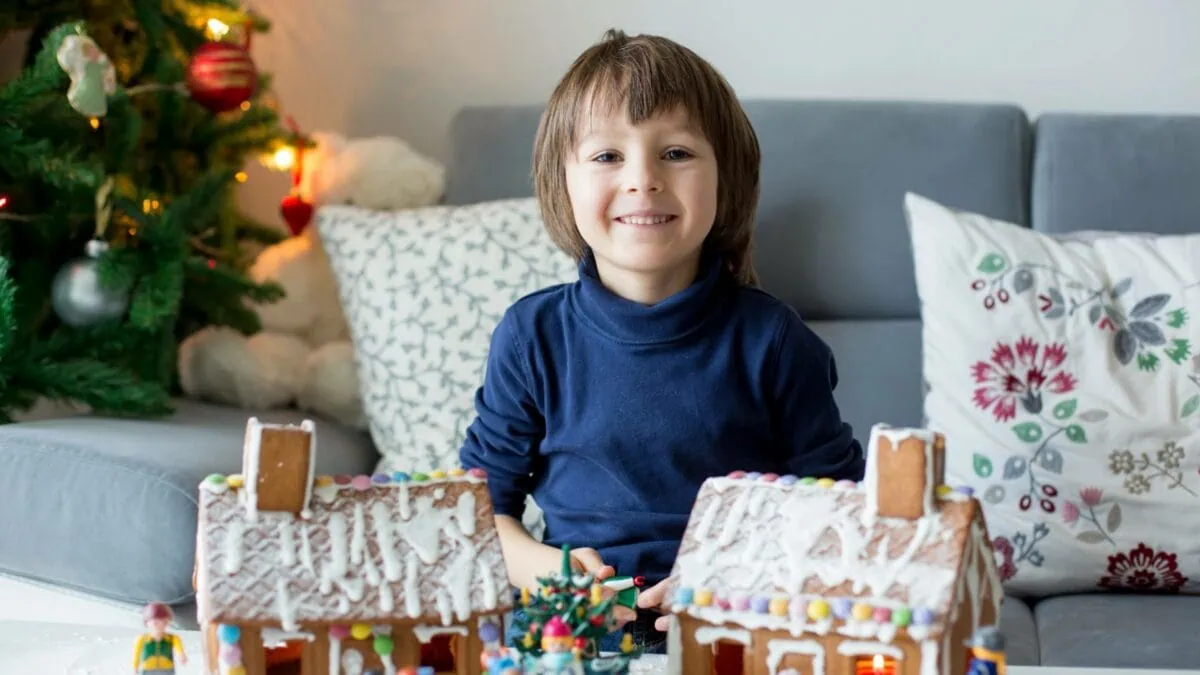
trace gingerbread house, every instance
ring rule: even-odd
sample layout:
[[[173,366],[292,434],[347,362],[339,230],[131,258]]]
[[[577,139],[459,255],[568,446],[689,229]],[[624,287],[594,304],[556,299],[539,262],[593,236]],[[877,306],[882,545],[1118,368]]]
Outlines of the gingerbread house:
[[[977,628],[998,623],[1003,593],[981,506],[969,489],[944,486],[944,436],[929,430],[873,427],[863,482],[741,473],[707,480],[699,493],[666,591],[671,618],[668,658],[669,673],[743,675],[960,675],[968,659],[966,642]]]
[[[263,675],[266,649],[285,644],[299,647],[299,671],[305,675],[356,675],[376,669],[387,674],[420,665],[422,646],[437,638],[450,640],[455,662],[450,671],[459,675],[478,674],[484,643],[501,640],[503,615],[512,608],[512,598],[484,474],[460,471],[363,476],[313,476],[317,439],[314,424],[272,425],[250,418],[247,424],[242,475],[208,477],[200,486],[197,549],[197,598],[205,640],[206,667],[212,675]]]

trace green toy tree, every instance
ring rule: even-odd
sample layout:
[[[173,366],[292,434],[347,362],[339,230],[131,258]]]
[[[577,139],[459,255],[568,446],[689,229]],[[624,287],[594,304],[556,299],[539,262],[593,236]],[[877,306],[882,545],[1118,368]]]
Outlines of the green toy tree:
[[[252,242],[278,242],[281,233],[238,212],[234,193],[248,157],[266,155],[288,138],[268,97],[269,80],[255,70],[248,51],[249,35],[267,30],[267,23],[230,0],[77,0],[73,2],[25,0],[0,8],[0,36],[18,28],[32,32],[23,71],[0,89],[0,421],[44,398],[81,403],[103,414],[158,415],[170,411],[170,396],[177,391],[176,360],[178,342],[202,327],[217,324],[252,334],[260,325],[245,301],[270,302],[281,296],[278,286],[255,284],[244,274],[255,252]]]
[[[611,673],[627,672],[629,665],[641,655],[641,649],[634,644],[628,632],[623,636],[620,654],[601,655],[599,651],[600,640],[614,630],[613,611],[621,596],[604,593],[602,584],[589,574],[573,574],[569,545],[563,545],[561,570],[556,574],[538,578],[539,589],[536,593],[524,588],[520,593],[519,611],[514,613],[512,628],[515,638],[513,645],[526,662],[543,656],[543,630],[554,616],[560,618],[570,630],[573,649],[581,662],[584,672],[593,672],[589,666],[599,661],[605,662],[602,672]]]

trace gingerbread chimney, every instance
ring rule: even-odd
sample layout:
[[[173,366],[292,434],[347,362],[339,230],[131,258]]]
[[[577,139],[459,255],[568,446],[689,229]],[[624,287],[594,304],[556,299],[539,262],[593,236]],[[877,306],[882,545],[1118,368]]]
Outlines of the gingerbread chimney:
[[[943,434],[926,429],[896,428],[881,424],[872,427],[865,472],[865,513],[867,518],[882,517],[916,519],[937,513],[937,489],[944,483],[945,467],[945,442]]]
[[[251,519],[259,512],[284,512],[299,515],[306,515],[312,495],[315,462],[316,442],[315,426],[311,420],[304,420],[300,425],[264,424],[252,416],[247,422],[244,445],[243,470],[245,489],[245,506]]]

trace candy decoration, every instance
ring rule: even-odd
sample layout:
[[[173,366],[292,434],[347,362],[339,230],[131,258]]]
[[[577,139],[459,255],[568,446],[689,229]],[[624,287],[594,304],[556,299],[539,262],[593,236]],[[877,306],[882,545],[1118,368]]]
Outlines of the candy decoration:
[[[695,593],[693,601],[695,605],[702,607],[706,607],[711,605],[713,592],[709,589],[698,589]]]
[[[774,473],[766,473],[761,476],[761,480],[768,483],[776,481],[780,477]]]
[[[932,624],[932,613],[927,608],[919,608],[913,612],[912,617],[914,625],[918,625],[922,626]]]
[[[408,474],[404,472],[397,471],[392,473],[391,477],[393,481],[398,482],[404,482],[409,480],[410,478]]]
[[[796,599],[791,602],[789,607],[791,618],[802,619],[807,615],[807,603],[801,599]]]
[[[230,624],[221,624],[217,630],[218,640],[224,644],[236,644],[240,638],[240,630],[238,626]]]
[[[886,607],[877,607],[874,611],[874,620],[879,623],[885,623],[890,622],[892,613],[891,609]]]
[[[822,620],[829,616],[830,608],[827,602],[821,599],[817,599],[812,601],[808,604],[807,611],[809,618],[815,621]]]
[[[232,43],[209,42],[199,46],[193,53],[187,68],[185,84],[190,95],[196,102],[215,113],[230,111],[238,107],[254,94],[257,84],[257,72],[246,48]]]
[[[776,597],[770,600],[768,611],[770,615],[780,617],[787,616],[788,612],[788,599]]]
[[[813,485],[818,481],[815,477],[807,476],[800,479],[799,484],[808,486]]]
[[[224,484],[226,479],[223,475],[214,473],[206,477],[206,482],[212,485],[218,486]]]
[[[970,497],[974,495],[974,488],[968,485],[962,485],[954,488],[954,492]]]
[[[936,488],[935,492],[938,497],[944,497],[951,493],[951,488],[947,485],[940,485]]]
[[[350,634],[350,628],[343,624],[335,624],[330,626],[329,631],[329,636],[331,639],[340,641],[346,639]]]
[[[373,647],[376,654],[385,657],[390,655],[394,649],[394,643],[392,637],[384,635],[375,637]]]
[[[368,624],[362,623],[355,623],[350,628],[350,634],[353,638],[361,640],[365,639],[371,635],[371,628]]]
[[[448,472],[451,477],[462,477],[466,473],[463,469],[459,468],[454,468]]]
[[[761,614],[767,613],[769,609],[769,599],[764,596],[754,596],[751,601],[751,610],[756,613]]]
[[[728,474],[728,478],[737,480],[745,478],[747,475],[745,471],[738,470],[732,472]]]
[[[498,627],[495,623],[488,621],[481,624],[479,628],[479,638],[485,643],[490,643],[498,641],[500,636]]]
[[[747,611],[750,607],[750,601],[749,597],[743,594],[734,595],[731,603],[734,610],[739,611]]]
[[[832,609],[835,617],[842,619],[847,618],[850,614],[852,606],[852,602],[846,598],[837,598],[832,603]]]
[[[781,484],[789,486],[794,484],[798,481],[798,477],[794,475],[789,474],[781,477],[780,482]]]
[[[335,484],[345,487],[351,484],[352,478],[349,474],[338,474],[334,479]]]
[[[430,478],[437,480],[443,479],[446,477],[446,473],[441,470],[434,470],[429,474]]]
[[[912,618],[910,609],[906,607],[901,607],[892,612],[892,621],[896,626],[903,627],[908,625]]]
[[[230,475],[226,480],[227,485],[231,488],[236,489],[241,488],[244,484],[244,477],[240,475]]]
[[[854,604],[852,611],[853,618],[858,621],[866,621],[870,619],[872,615],[872,607],[866,603],[859,602]]]
[[[692,588],[681,587],[676,590],[676,603],[680,605],[692,605],[694,594]]]
[[[245,668],[241,665],[236,665],[231,667],[224,671],[225,675],[247,675]]]
[[[428,480],[429,477],[425,473],[416,472],[411,475],[411,478],[413,481],[420,482]]]
[[[376,473],[371,477],[371,481],[375,484],[382,485],[389,483],[391,479],[387,474],[380,473]]]
[[[230,666],[241,664],[242,653],[240,647],[236,644],[225,644],[220,649],[220,658],[223,663]]]
[[[834,487],[838,489],[848,490],[852,490],[857,489],[858,486],[856,482],[849,480],[841,480],[836,483]]]
[[[467,475],[473,478],[480,479],[487,479],[487,474],[485,470],[480,468],[473,468],[467,471]]]
[[[752,471],[745,474],[745,478],[749,480],[757,480],[761,477],[762,473]]]
[[[834,487],[835,480],[831,478],[822,478],[816,481],[816,483],[818,486],[826,489]]]
[[[333,484],[334,481],[332,477],[327,475],[319,475],[315,477],[314,483],[318,487],[324,487]]]
[[[351,486],[358,490],[365,490],[371,487],[371,477],[364,475],[356,475],[351,481]]]

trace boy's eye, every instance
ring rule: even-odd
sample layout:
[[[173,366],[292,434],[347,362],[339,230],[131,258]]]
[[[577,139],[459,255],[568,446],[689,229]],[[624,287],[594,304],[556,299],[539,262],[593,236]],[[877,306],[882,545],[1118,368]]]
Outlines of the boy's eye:
[[[593,156],[591,161],[602,162],[610,162],[615,161],[619,158],[617,154],[609,151],[604,151]]]
[[[665,157],[669,160],[676,161],[689,158],[692,155],[687,151],[680,148],[674,148],[669,150],[665,153]]]

